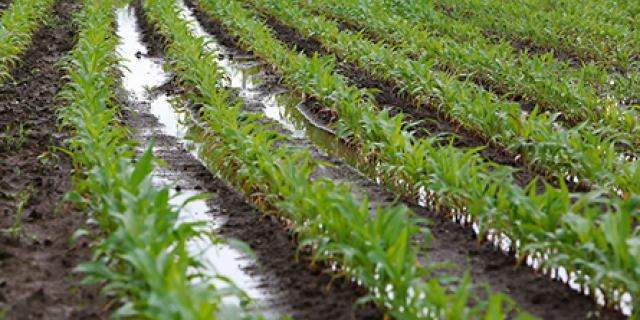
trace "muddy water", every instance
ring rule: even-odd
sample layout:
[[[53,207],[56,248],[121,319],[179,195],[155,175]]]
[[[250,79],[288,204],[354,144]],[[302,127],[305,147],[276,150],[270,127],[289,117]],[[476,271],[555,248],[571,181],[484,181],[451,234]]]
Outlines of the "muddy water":
[[[185,209],[181,214],[186,219],[207,219],[213,231],[220,225],[219,234],[242,240],[254,249],[259,261],[250,259],[229,247],[212,246],[209,242],[204,244],[205,248],[213,248],[215,253],[207,253],[202,262],[214,265],[209,269],[231,278],[252,297],[257,298],[255,310],[271,319],[283,314],[302,319],[370,319],[383,317],[377,308],[371,305],[354,309],[355,302],[362,296],[349,285],[334,282],[328,273],[308,268],[307,258],[299,256],[287,230],[274,218],[266,216],[245,202],[243,197],[213,175],[197,157],[200,139],[189,140],[188,131],[193,130],[198,124],[172,106],[173,97],[161,93],[164,86],[156,88],[142,84],[136,79],[126,79],[123,84],[127,88],[137,112],[131,115],[127,122],[138,131],[138,137],[142,142],[156,137],[155,155],[168,163],[171,167],[157,169],[156,176],[160,184],[173,185],[180,194],[199,194],[203,192],[215,192],[216,195]],[[124,49],[128,63],[160,64],[164,61],[145,56],[146,50],[140,42],[127,41],[136,45]],[[134,15],[124,10],[119,16],[124,30],[122,35],[135,34],[135,40],[140,38],[136,31]],[[150,66],[139,73],[141,77],[146,77],[155,85],[167,80],[167,75],[157,72],[161,68]],[[239,86],[249,78],[236,77]],[[194,250],[200,251],[203,245],[195,243]],[[148,73],[149,69],[155,69],[156,73]],[[140,27],[146,31],[144,23]]]
[[[182,18],[189,22],[191,30],[195,36],[203,37],[209,40],[208,47],[212,50],[219,53],[219,58],[216,62],[222,67],[227,78],[226,85],[237,90],[238,94],[247,105],[258,105],[262,113],[270,119],[278,123],[289,132],[290,136],[295,139],[306,139],[311,142],[322,151],[332,156],[341,158],[354,167],[358,162],[358,157],[356,153],[348,148],[336,138],[334,130],[316,120],[307,110],[306,101],[299,96],[283,88],[275,86],[272,78],[264,72],[264,66],[252,56],[235,54],[236,52],[223,46],[212,36],[203,29],[189,8],[180,1],[178,1],[181,11]]]
[[[150,94],[151,89],[165,83],[169,77],[162,69],[163,60],[146,57],[146,48],[141,42],[141,37],[137,29],[135,17],[131,9],[126,8],[118,10],[118,35],[122,39],[117,51],[125,59],[122,63],[122,85],[137,106],[147,106],[146,110],[136,110],[140,112],[147,112],[157,118],[158,126],[143,127],[138,133],[143,144],[140,148],[144,148],[154,137],[162,134],[174,138],[179,142],[185,142],[183,138],[187,130],[182,124],[185,115],[175,112],[170,102],[171,98],[165,94],[155,95]],[[213,276],[224,276],[255,300],[262,312],[275,316],[263,303],[269,294],[258,288],[258,280],[243,271],[254,263],[245,254],[228,245],[210,239],[198,238],[189,243],[189,250],[199,258],[204,267],[204,272]],[[191,197],[202,195],[208,190],[189,188],[195,185],[196,177],[171,167],[157,168],[154,174],[154,182],[160,186],[170,186],[172,190],[171,204],[179,206]],[[209,214],[217,209],[210,207],[204,198],[187,203],[180,211],[180,222],[205,221],[213,233],[224,221]],[[185,152],[170,143],[160,141],[153,150],[155,154]],[[230,296],[225,302],[237,306],[240,301]],[[226,287],[228,283],[216,280],[216,287]],[[193,150],[197,149],[197,145],[190,144]]]
[[[235,56],[226,48],[218,44],[215,38],[202,29],[200,25],[187,7],[183,6],[182,17],[191,22],[192,31],[195,35],[207,38],[210,42],[210,48],[222,53],[219,62],[229,78],[228,85],[238,90],[240,96],[249,103],[254,102],[264,106],[262,112],[269,118],[281,124],[285,129],[289,130],[294,138],[305,137],[329,155],[343,159],[352,166],[356,167],[358,162],[358,155],[344,146],[335,136],[333,131],[319,123],[314,123],[314,115],[305,114],[304,103],[299,97],[282,90],[270,91],[261,86],[265,81],[259,67],[256,67],[256,61],[246,56]],[[583,291],[577,280],[577,276],[563,268],[551,270],[551,277],[569,285],[572,289],[579,292]],[[492,234],[487,238],[507,255],[511,247],[511,240],[502,234]],[[542,259],[529,256],[525,261],[527,265],[537,270],[541,270]],[[463,225],[470,223],[474,232],[478,235],[480,228],[476,222],[472,222],[471,217],[465,215],[464,219],[454,218]],[[630,294],[624,293],[621,308],[624,314],[630,314]],[[601,292],[597,291],[593,294],[600,305],[604,305],[604,298]],[[423,195],[418,201],[421,206],[429,208],[429,204]],[[424,189],[420,193],[425,194]]]

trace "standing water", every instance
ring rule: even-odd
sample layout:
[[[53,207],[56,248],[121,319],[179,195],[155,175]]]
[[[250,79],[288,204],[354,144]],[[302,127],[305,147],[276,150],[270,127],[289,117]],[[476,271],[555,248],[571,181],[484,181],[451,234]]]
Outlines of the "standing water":
[[[155,96],[151,95],[150,91],[168,81],[169,75],[162,70],[163,59],[146,57],[147,50],[141,39],[141,35],[137,28],[136,18],[130,7],[118,10],[117,18],[117,33],[121,40],[118,49],[119,56],[123,58],[121,71],[123,74],[122,85],[137,106],[149,105],[148,112],[155,116],[160,124],[160,132],[152,130],[141,132],[143,144],[148,142],[159,133],[173,137],[183,145],[191,144],[183,138],[187,130],[182,123],[186,114],[175,112],[170,103],[170,97],[163,93]],[[198,238],[190,242],[189,249],[193,255],[199,258],[204,268],[203,272],[209,275],[226,277],[253,299],[259,307],[269,297],[267,293],[258,288],[258,280],[248,275],[243,269],[256,262],[248,261],[247,255],[224,243],[219,243],[207,238]],[[224,221],[211,215],[217,208],[211,208],[203,198],[189,202],[180,210],[180,222],[191,222],[202,221],[207,222],[206,226],[215,232]],[[159,168],[154,173],[154,182],[160,186],[176,186],[185,179],[194,178],[176,168]],[[172,196],[171,203],[176,206],[182,205],[187,199],[204,194],[203,190],[185,189],[176,192],[172,187]],[[224,302],[232,304],[240,304],[237,298],[227,298]],[[229,285],[222,281],[216,281],[216,286],[223,287]],[[163,151],[180,152],[176,150],[160,150]],[[147,110],[136,110],[141,113]],[[154,150],[162,148],[157,146]]]

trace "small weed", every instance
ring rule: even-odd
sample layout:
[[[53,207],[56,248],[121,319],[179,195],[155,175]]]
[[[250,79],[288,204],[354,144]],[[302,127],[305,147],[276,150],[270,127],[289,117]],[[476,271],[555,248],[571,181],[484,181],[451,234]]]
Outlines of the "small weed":
[[[3,232],[9,234],[15,238],[20,238],[22,231],[22,221],[25,207],[35,192],[35,188],[31,187],[28,189],[23,190],[13,196],[17,201],[14,224],[11,227],[0,230]]]
[[[27,142],[29,130],[25,129],[25,125],[21,123],[18,127],[17,134],[18,135],[14,135],[13,131],[13,127],[8,123],[5,127],[2,142],[9,150],[16,150],[22,148]]]

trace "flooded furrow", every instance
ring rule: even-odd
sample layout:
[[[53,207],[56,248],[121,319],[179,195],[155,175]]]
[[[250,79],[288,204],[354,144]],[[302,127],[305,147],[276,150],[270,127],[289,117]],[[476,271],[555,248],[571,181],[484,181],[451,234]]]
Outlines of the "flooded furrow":
[[[122,84],[135,106],[141,107],[138,112],[147,112],[157,118],[158,126],[149,121],[139,121],[133,124],[133,128],[137,129],[136,138],[143,143],[137,148],[140,152],[160,136],[165,136],[154,146],[154,154],[165,161],[166,154],[177,154],[189,159],[189,153],[179,147],[187,129],[181,125],[183,114],[171,112],[170,97],[165,94],[151,96],[150,89],[161,85],[170,78],[162,69],[163,60],[146,57],[146,48],[140,41],[134,16],[129,8],[119,9],[117,16],[118,32],[121,42],[118,48],[119,55],[125,59],[121,62]],[[198,238],[191,241],[188,249],[199,258],[207,274],[213,277],[226,277],[246,293],[260,305],[267,299],[268,293],[259,288],[259,280],[243,271],[252,263],[247,255],[226,244],[207,238]],[[170,167],[157,167],[154,173],[154,183],[159,186],[171,186],[171,205],[179,206],[186,203],[181,209],[179,219],[180,223],[189,222],[205,222],[208,228],[215,234],[224,222],[222,218],[211,215],[218,209],[210,206],[201,196],[213,191],[202,189],[196,177],[188,172],[181,172],[178,168]],[[241,301],[235,299],[228,299],[224,302],[239,306]],[[225,287],[230,284],[223,281],[216,281],[216,286]],[[263,306],[260,306],[261,311],[269,310]]]
[[[253,249],[254,254],[249,255],[223,243],[201,239],[190,244],[190,249],[201,258],[209,273],[226,277],[251,297],[256,304],[251,309],[272,319],[287,315],[303,319],[349,319],[353,313],[356,319],[376,318],[380,315],[377,309],[369,307],[354,310],[355,303],[361,294],[346,284],[333,284],[330,273],[309,269],[306,257],[298,258],[295,244],[291,242],[288,231],[277,220],[264,215],[213,173],[198,156],[200,141],[189,134],[197,124],[192,121],[191,114],[178,104],[184,102],[172,93],[174,88],[165,90],[166,85],[171,86],[172,75],[163,71],[164,58],[157,56],[149,56],[147,47],[139,30],[140,24],[131,8],[118,11],[118,33],[123,42],[118,51],[124,59],[122,84],[135,111],[127,120],[128,125],[136,130],[136,138],[142,142],[142,147],[155,140],[154,155],[167,163],[167,167],[156,168],[155,174],[158,185],[171,185],[174,204],[178,205],[190,197],[210,194],[208,198],[191,201],[180,211],[181,221],[206,221],[211,230],[225,239],[239,239]],[[280,116],[285,120],[285,109],[280,102],[281,95],[263,96],[260,90],[250,91],[262,84],[252,79],[259,70],[247,57],[235,56],[233,60],[243,62],[240,67],[228,70],[229,84],[248,89],[243,97],[256,99],[270,106],[274,116]],[[230,304],[238,305],[236,300],[229,300]],[[303,131],[298,131],[299,136],[304,135]],[[288,128],[296,128],[291,123]]]
[[[179,0],[182,18],[189,22],[192,33],[196,36],[207,38],[209,49],[219,53],[218,63],[223,69],[226,76],[227,86],[236,90],[250,110],[253,105],[256,112],[261,112],[268,118],[280,124],[282,128],[288,131],[288,135],[295,139],[305,139],[324,152],[332,156],[343,158],[351,165],[357,164],[357,155],[335,137],[335,131],[326,124],[318,120],[308,110],[309,106],[304,98],[277,84],[277,77],[265,71],[265,66],[253,56],[236,51],[221,45],[216,39],[206,32],[188,7]]]
[[[491,235],[489,241],[481,244],[474,240],[479,228],[469,217],[449,219],[433,212],[433,207],[424,199],[415,204],[413,200],[404,198],[403,202],[418,214],[437,220],[431,228],[436,239],[431,243],[428,257],[423,255],[422,261],[429,264],[448,261],[459,266],[445,271],[459,275],[466,270],[470,270],[478,282],[488,281],[493,290],[508,293],[528,311],[541,315],[553,315],[552,310],[564,309],[569,314],[575,315],[575,310],[588,313],[597,308],[588,295],[577,283],[575,275],[568,274],[564,269],[552,270],[548,276],[541,274],[540,262],[544,257],[529,257],[525,262],[531,268],[514,268],[516,257],[509,254],[510,240],[502,235]],[[355,170],[358,154],[341,143],[334,135],[330,128],[323,127],[319,122],[314,122],[316,115],[305,112],[305,101],[281,88],[268,85],[270,78],[257,67],[261,65],[238,48],[230,48],[220,44],[216,37],[203,29],[203,12],[195,12],[200,15],[197,20],[190,8],[184,4],[182,16],[191,23],[194,34],[205,37],[211,41],[210,47],[220,53],[220,62],[230,79],[228,85],[238,90],[239,96],[244,98],[248,105],[257,107],[248,109],[255,112],[261,112],[290,131],[292,137],[299,138],[304,135],[311,144],[297,140],[293,144],[311,149],[314,158],[332,163],[335,167],[324,171],[318,175],[349,183],[358,187],[358,191],[368,195],[372,202],[390,203],[399,196],[379,185],[380,181],[373,182]],[[607,318],[618,318],[619,314],[610,310],[597,310]],[[631,310],[627,302],[620,307],[626,315]],[[603,299],[596,291],[595,298],[601,306]],[[249,75],[238,77],[238,73],[242,74],[244,70],[252,70]],[[352,167],[334,158],[341,158]],[[625,293],[624,302],[631,300]],[[324,151],[317,154],[316,149]]]

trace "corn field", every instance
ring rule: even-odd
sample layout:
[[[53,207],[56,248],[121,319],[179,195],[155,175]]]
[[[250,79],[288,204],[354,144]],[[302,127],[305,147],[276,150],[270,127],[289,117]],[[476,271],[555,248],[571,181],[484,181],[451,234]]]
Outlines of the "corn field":
[[[624,319],[640,319],[640,171],[637,152],[640,142],[640,31],[637,27],[640,5],[636,1],[493,0],[0,0],[0,213],[0,319]]]

